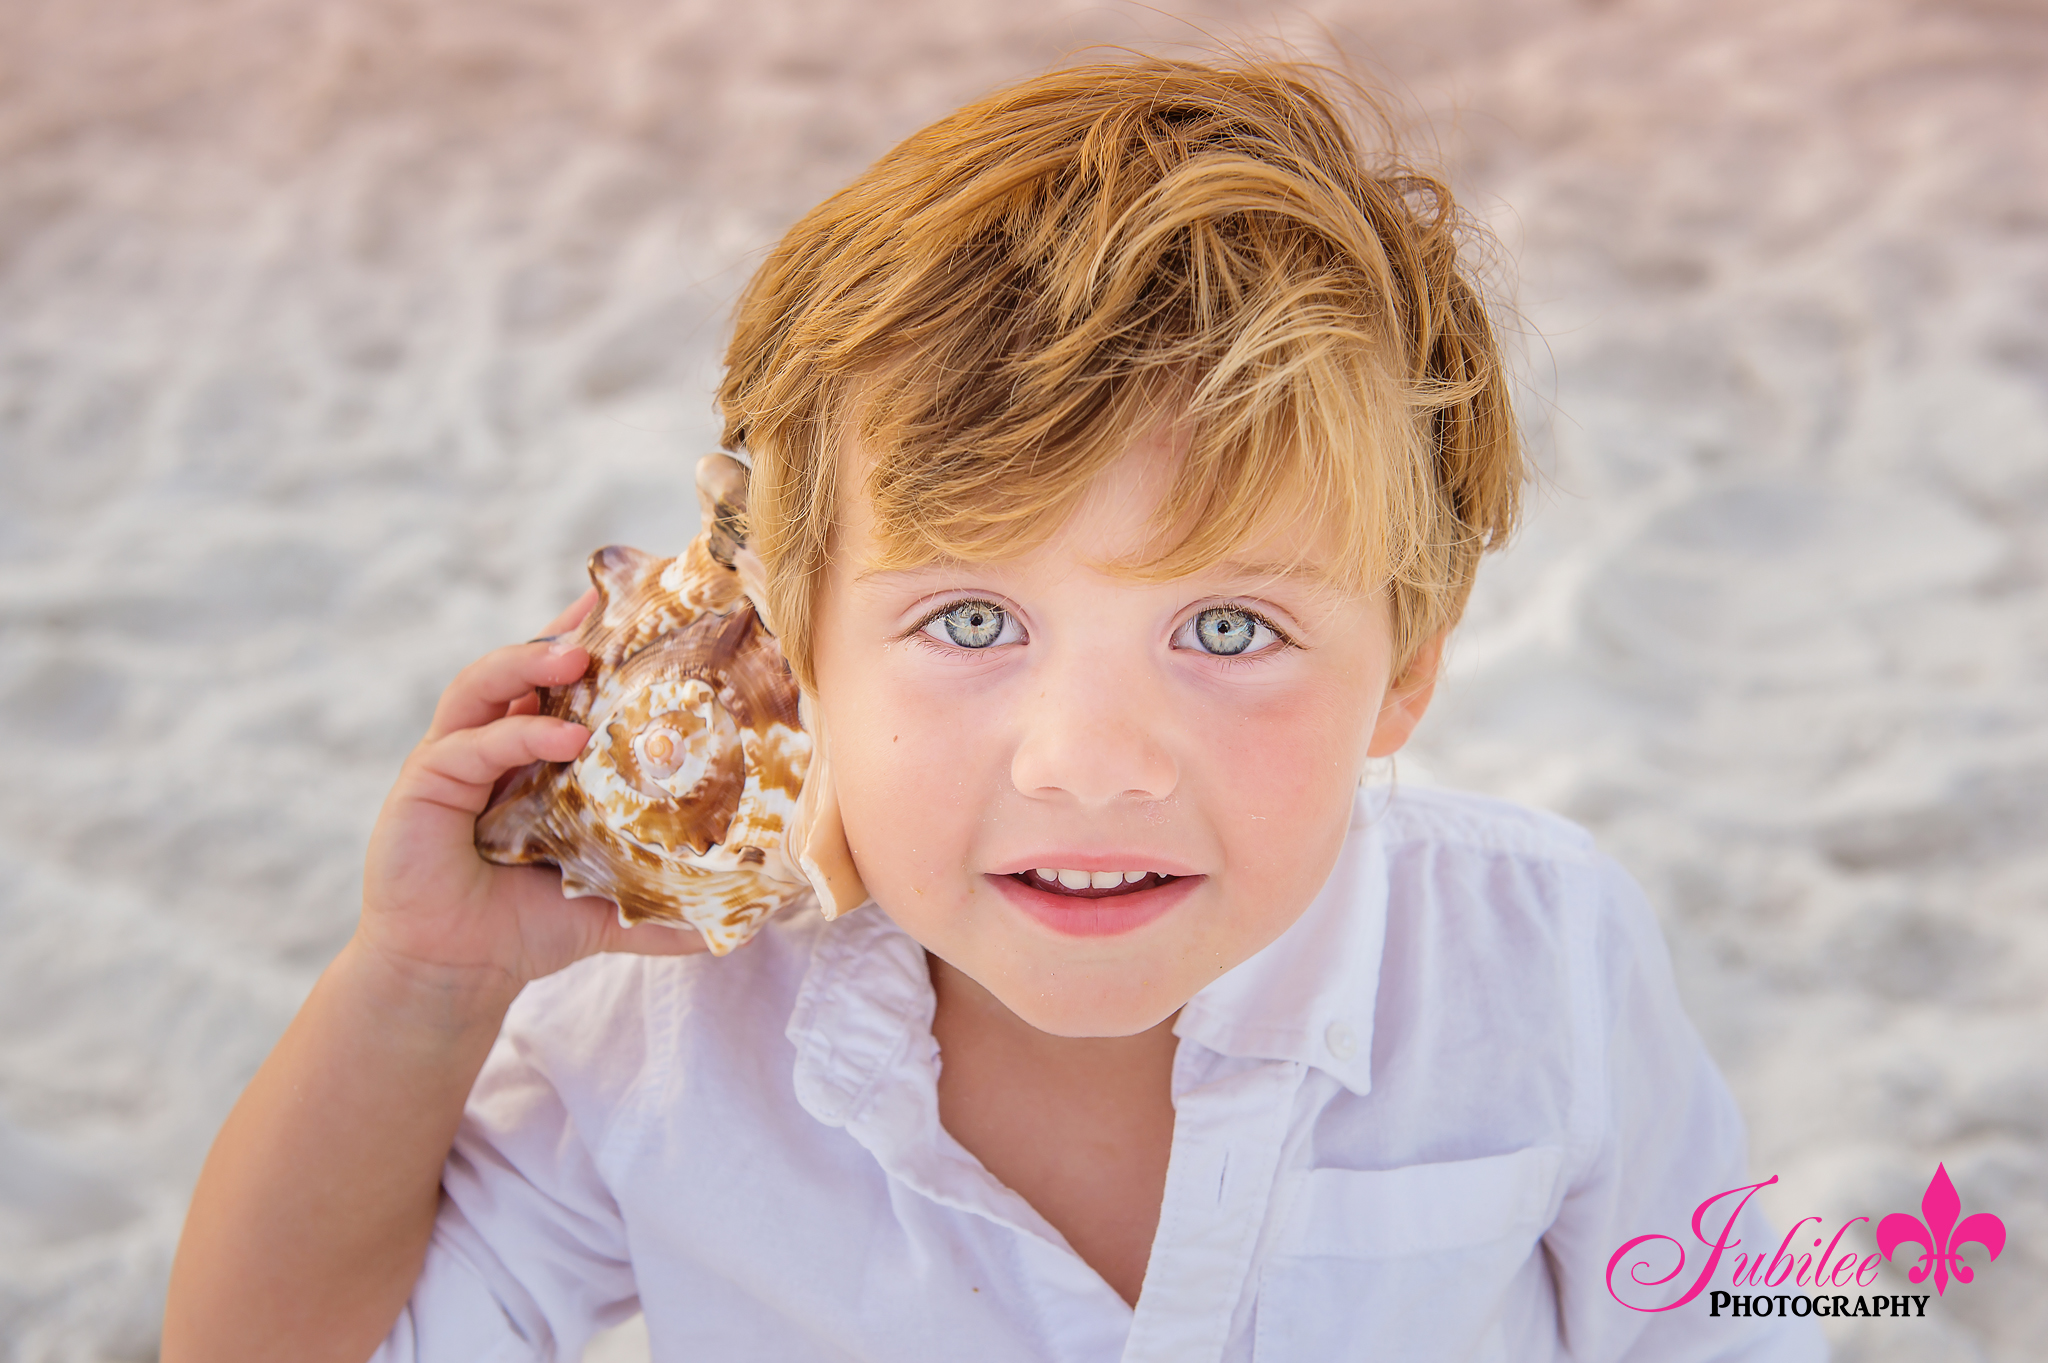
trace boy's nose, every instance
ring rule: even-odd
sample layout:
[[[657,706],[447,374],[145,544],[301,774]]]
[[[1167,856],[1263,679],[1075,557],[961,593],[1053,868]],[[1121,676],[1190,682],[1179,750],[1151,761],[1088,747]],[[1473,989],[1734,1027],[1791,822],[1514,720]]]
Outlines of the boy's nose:
[[[1160,800],[1172,794],[1178,782],[1178,764],[1162,739],[1163,701],[1138,679],[1110,669],[1082,664],[1041,675],[1034,698],[1026,708],[1023,731],[1012,758],[1012,780],[1019,793],[1035,798],[1068,797],[1086,806],[1105,806],[1120,800]]]

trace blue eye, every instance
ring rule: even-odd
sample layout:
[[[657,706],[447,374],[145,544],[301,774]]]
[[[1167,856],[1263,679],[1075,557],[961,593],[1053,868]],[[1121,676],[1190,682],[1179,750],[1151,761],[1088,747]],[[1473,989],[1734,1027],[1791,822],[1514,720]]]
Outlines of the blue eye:
[[[1223,606],[1204,609],[1180,628],[1174,640],[1176,646],[1200,651],[1213,656],[1232,657],[1268,650],[1272,645],[1283,641],[1277,632],[1260,617],[1242,608]]]
[[[1226,608],[1211,608],[1200,613],[1196,618],[1196,634],[1206,652],[1229,656],[1244,653],[1253,643],[1257,622],[1253,617],[1242,611]]]
[[[950,608],[934,618],[926,628],[926,633],[933,633],[933,626],[942,629],[946,639],[957,647],[968,649],[984,649],[1004,640],[1010,622],[1007,612],[989,602],[981,601],[964,601]]]

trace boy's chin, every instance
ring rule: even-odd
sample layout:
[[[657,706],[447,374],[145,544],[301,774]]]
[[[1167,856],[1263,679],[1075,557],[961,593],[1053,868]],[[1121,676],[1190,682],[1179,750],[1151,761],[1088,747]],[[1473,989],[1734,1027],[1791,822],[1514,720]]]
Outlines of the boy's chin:
[[[1039,1031],[1062,1038],[1108,1038],[1132,1036],[1149,1030],[1171,1018],[1195,991],[1189,989],[1185,995],[1169,990],[1134,998],[1127,988],[1116,997],[1103,997],[1099,991],[1062,987],[1056,978],[1032,982],[997,981],[984,983],[995,997],[1019,1019]]]

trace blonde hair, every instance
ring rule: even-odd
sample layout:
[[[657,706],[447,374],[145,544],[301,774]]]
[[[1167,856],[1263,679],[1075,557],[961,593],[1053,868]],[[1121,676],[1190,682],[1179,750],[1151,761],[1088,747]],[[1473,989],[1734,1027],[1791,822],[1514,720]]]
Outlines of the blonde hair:
[[[1343,547],[1337,585],[1363,593],[1391,587],[1397,664],[1460,617],[1481,551],[1498,546],[1513,527],[1524,471],[1502,362],[1484,301],[1459,258],[1470,229],[1443,181],[1386,151],[1362,157],[1343,111],[1347,104],[1390,143],[1384,109],[1354,83],[1293,62],[1142,59],[1059,69],[991,95],[913,135],[787,231],[741,297],[719,397],[726,445],[752,459],[749,540],[766,568],[768,613],[798,679],[810,685],[812,598],[832,549],[842,437],[857,437],[885,567],[1005,557],[1043,541],[1071,514],[1093,480],[1160,421],[1173,421],[1186,451],[1158,511],[1159,553],[1122,569],[1153,579],[1192,572],[1312,515]]]

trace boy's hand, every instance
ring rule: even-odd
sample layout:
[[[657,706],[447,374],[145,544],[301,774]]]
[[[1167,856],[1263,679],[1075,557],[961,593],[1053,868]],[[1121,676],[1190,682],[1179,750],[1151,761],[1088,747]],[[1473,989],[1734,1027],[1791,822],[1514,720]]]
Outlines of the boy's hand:
[[[525,983],[601,950],[679,955],[708,949],[699,933],[649,925],[627,932],[607,900],[562,898],[555,871],[487,864],[474,849],[474,824],[504,772],[536,760],[569,760],[586,742],[584,728],[538,715],[535,687],[572,682],[588,664],[583,650],[538,643],[498,650],[464,670],[443,695],[428,734],[406,761],[373,831],[366,865],[364,909],[356,934],[326,971],[231,1113],[200,1177],[172,1276],[161,1351],[166,1363],[212,1363],[226,1359],[360,1360],[371,1355],[414,1288],[440,1205],[440,1177],[470,1092],[513,998]],[[574,628],[596,601],[592,591],[554,623],[551,634]]]
[[[558,873],[548,868],[499,866],[484,861],[474,848],[475,823],[501,776],[531,761],[569,761],[583,750],[589,731],[580,725],[538,715],[537,687],[567,684],[583,674],[588,658],[582,649],[542,641],[499,649],[464,669],[442,695],[428,733],[407,759],[372,832],[366,863],[364,909],[356,938],[382,963],[429,984],[500,1006],[523,985],[599,951],[686,954],[708,949],[696,931],[649,924],[630,930],[620,926],[614,904],[599,898],[564,899]],[[549,636],[572,631],[597,600],[593,589],[548,627]]]

